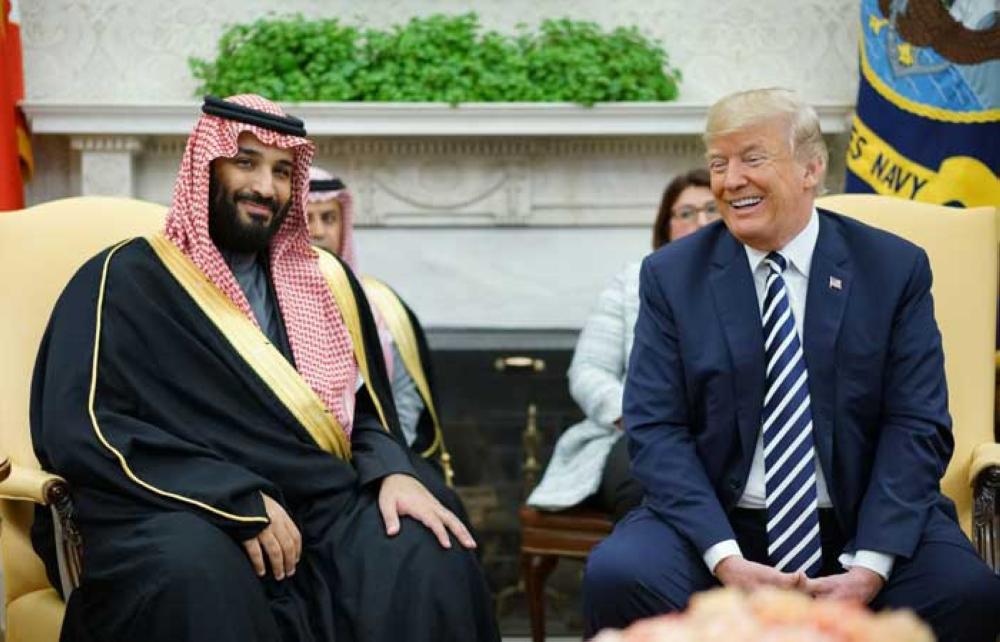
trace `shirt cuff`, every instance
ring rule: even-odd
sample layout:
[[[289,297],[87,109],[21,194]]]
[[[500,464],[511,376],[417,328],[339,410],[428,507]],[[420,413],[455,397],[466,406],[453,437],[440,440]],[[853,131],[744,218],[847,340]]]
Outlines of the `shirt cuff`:
[[[742,553],[736,540],[732,539],[719,542],[708,548],[703,555],[703,559],[707,567],[714,576],[716,567],[723,559],[732,556],[742,557]]]
[[[874,572],[881,576],[883,580],[888,581],[890,575],[894,564],[895,555],[868,550],[858,550],[853,554],[845,552],[837,559],[844,568],[849,568],[853,566],[859,566],[865,568]]]

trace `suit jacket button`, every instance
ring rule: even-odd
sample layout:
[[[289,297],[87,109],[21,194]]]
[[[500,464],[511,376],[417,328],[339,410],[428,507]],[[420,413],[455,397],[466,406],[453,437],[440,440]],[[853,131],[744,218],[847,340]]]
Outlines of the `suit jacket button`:
[[[730,487],[734,492],[740,489],[741,485],[739,480],[735,478],[730,478],[728,482]]]

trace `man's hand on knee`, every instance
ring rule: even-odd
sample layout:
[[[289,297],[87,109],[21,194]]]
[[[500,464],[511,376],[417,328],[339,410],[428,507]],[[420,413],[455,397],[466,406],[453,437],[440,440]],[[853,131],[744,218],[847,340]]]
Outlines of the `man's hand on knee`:
[[[805,590],[805,584],[808,580],[802,572],[786,573],[769,566],[749,561],[740,556],[734,555],[725,558],[716,565],[714,573],[724,586],[750,590],[766,586],[795,590]]]
[[[266,556],[275,578],[281,580],[288,576],[294,575],[295,568],[301,556],[302,544],[300,532],[283,507],[267,495],[263,495],[265,509],[271,523],[255,537],[244,541],[243,545],[257,575],[262,577],[266,574],[265,557]]]
[[[394,537],[400,530],[400,516],[410,516],[423,524],[434,533],[442,547],[447,548],[451,547],[448,531],[455,535],[463,546],[470,549],[475,548],[476,544],[468,530],[458,517],[444,507],[417,479],[405,474],[392,474],[385,477],[382,481],[378,499],[379,507],[386,526],[386,534]]]
[[[860,602],[865,605],[875,598],[885,584],[885,580],[876,572],[861,566],[853,566],[845,573],[812,579],[806,579],[804,587],[807,592],[815,597],[837,599]]]

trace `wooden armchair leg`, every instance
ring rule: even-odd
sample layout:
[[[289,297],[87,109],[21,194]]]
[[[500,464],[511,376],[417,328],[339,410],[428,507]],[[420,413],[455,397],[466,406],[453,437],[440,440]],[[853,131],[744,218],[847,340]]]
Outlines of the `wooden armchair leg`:
[[[980,555],[995,573],[1000,573],[1000,466],[988,466],[977,476],[974,489],[973,530],[973,542]]]
[[[558,563],[558,557],[554,555],[542,555],[526,553],[522,553],[521,559],[530,619],[533,642],[544,642],[545,636],[545,582]]]

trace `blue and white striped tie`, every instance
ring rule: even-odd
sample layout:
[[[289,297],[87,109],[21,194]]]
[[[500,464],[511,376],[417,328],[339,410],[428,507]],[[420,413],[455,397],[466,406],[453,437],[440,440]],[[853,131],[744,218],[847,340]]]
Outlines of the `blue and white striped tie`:
[[[821,555],[814,443],[807,370],[786,287],[782,274],[787,266],[786,258],[772,251],[765,260],[770,269],[766,283],[762,319],[765,340],[766,380],[762,419],[767,517],[768,553],[771,564],[779,570],[788,572],[803,571],[811,577],[817,574],[821,565]]]

